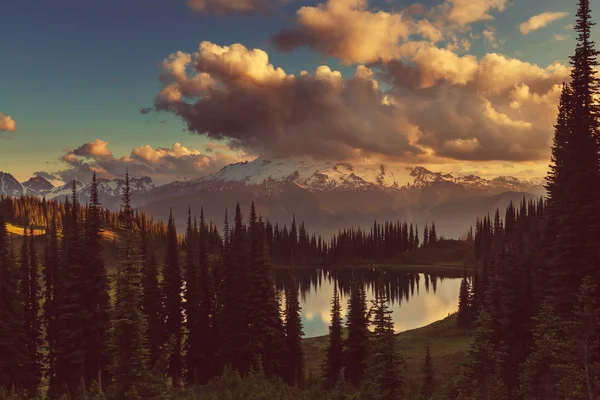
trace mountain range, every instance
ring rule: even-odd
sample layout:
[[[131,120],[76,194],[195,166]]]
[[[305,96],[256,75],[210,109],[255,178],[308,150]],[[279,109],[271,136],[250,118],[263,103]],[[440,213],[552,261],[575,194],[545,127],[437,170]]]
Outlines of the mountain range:
[[[305,223],[309,231],[329,235],[341,228],[358,227],[370,227],[374,220],[404,220],[423,225],[427,222],[435,221],[438,233],[450,237],[463,236],[476,218],[503,208],[511,201],[517,202],[524,198],[538,197],[544,194],[543,179],[520,179],[508,176],[487,179],[476,176],[434,172],[422,167],[354,166],[348,163],[316,162],[301,160],[258,160],[228,165],[217,173],[199,178],[174,182],[155,187],[150,177],[131,177],[132,201],[136,207],[142,207],[158,219],[167,219],[171,210],[180,229],[184,226],[188,211],[198,215],[202,206],[206,218],[221,224],[226,206],[232,214],[238,201],[246,212],[253,200],[260,214],[274,222],[289,224],[294,216]],[[13,196],[30,195],[52,199],[71,195],[73,181],[57,187],[38,175],[21,184],[9,173],[0,172],[0,194]],[[123,179],[99,179],[98,188],[102,204],[111,209],[119,208]],[[80,201],[89,201],[90,185],[76,181]]]

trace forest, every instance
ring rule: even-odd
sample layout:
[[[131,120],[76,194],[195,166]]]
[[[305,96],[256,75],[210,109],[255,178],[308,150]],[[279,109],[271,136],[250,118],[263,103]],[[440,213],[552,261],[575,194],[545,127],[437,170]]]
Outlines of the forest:
[[[307,371],[296,268],[309,264],[341,269],[356,264],[394,259],[440,241],[433,223],[424,228],[422,237],[410,222],[375,223],[369,230],[346,229],[328,240],[308,233],[303,223],[280,227],[262,219],[252,206],[245,218],[239,205],[230,216],[226,212],[222,231],[200,216],[189,215],[186,232],[178,236],[172,217],[166,225],[132,208],[127,176],[120,212],[112,213],[100,206],[94,179],[90,204],[80,204],[75,188],[72,197],[61,203],[28,198],[0,198],[0,399],[285,399],[351,399],[596,400],[600,394],[600,272],[600,158],[598,53],[590,36],[592,24],[589,0],[579,0],[576,25],[577,45],[571,60],[571,80],[562,88],[544,200],[523,202],[476,221],[466,241],[472,244],[472,261],[464,266],[456,316],[450,317],[457,329],[472,334],[465,360],[453,367],[452,377],[442,381],[428,344],[422,355],[417,390],[408,390],[406,361],[393,326],[383,279],[378,280],[375,300],[367,304],[361,269],[352,274],[347,316],[341,315],[340,289],[336,287],[331,302],[331,325],[320,371]],[[291,270],[283,295],[276,290],[272,270],[275,263]],[[107,232],[120,232],[112,244],[116,253],[114,270],[107,267],[104,248]],[[42,236],[43,251],[35,244]]]

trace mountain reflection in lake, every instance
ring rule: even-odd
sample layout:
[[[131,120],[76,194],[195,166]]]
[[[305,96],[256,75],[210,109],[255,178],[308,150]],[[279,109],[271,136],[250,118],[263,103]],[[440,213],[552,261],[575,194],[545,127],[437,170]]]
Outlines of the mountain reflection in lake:
[[[304,337],[314,337],[328,334],[330,319],[330,311],[334,285],[337,280],[341,296],[342,316],[345,317],[347,312],[347,303],[350,293],[351,280],[354,273],[361,273],[367,289],[367,307],[370,308],[375,295],[376,279],[381,278],[389,300],[396,333],[424,326],[446,317],[450,313],[456,312],[458,308],[458,297],[461,279],[429,274],[363,269],[354,271],[350,269],[329,271],[318,269],[301,268],[295,271],[300,287],[300,304],[302,308],[302,317]],[[279,269],[274,272],[277,289],[283,292],[290,272]]]

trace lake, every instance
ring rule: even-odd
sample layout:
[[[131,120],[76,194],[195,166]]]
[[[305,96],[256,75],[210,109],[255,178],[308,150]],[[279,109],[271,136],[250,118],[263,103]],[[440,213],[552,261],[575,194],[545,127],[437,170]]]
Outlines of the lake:
[[[367,307],[370,308],[373,299],[376,279],[381,279],[390,303],[395,331],[400,332],[421,327],[444,318],[458,310],[458,297],[461,279],[430,274],[393,271],[388,270],[384,272],[368,269],[360,269],[367,292]],[[352,277],[358,270],[338,270],[330,271],[319,269],[301,268],[296,271],[300,289],[300,304],[302,308],[302,317],[304,337],[314,337],[328,334],[331,304],[335,282],[337,282],[341,297],[342,316],[346,315]],[[289,275],[287,271],[278,271],[274,274],[278,290],[283,291]]]

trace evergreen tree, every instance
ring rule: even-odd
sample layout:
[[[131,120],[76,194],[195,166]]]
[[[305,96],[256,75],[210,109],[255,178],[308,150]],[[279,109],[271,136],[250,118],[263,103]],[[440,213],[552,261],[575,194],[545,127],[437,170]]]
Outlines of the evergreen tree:
[[[535,319],[535,325],[533,329],[534,342],[530,354],[521,369],[520,379],[521,385],[521,393],[524,398],[535,400],[556,400],[565,398],[561,393],[559,382],[563,379],[565,371],[566,357],[568,350],[564,337],[564,325],[556,313],[551,298],[546,298],[543,303]]]
[[[47,353],[46,359],[47,365],[47,374],[50,389],[56,387],[56,360],[57,324],[57,313],[56,308],[57,300],[56,296],[57,286],[61,285],[58,280],[59,260],[58,226],[56,213],[53,213],[50,223],[47,229],[47,237],[45,249],[45,263],[43,273],[45,284],[44,320],[45,324]],[[56,393],[48,393],[49,397],[53,398]]]
[[[578,301],[575,307],[574,314],[574,318],[568,329],[567,337],[570,341],[574,356],[575,364],[577,368],[582,374],[583,397],[587,398],[590,400],[596,400],[600,391],[600,383],[598,367],[593,356],[597,355],[600,348],[597,333],[599,331],[600,319],[600,313],[596,296],[597,288],[593,283],[591,277],[588,276],[584,278],[578,294]]]
[[[206,384],[215,374],[215,341],[214,328],[215,292],[213,278],[210,272],[208,257],[208,239],[209,232],[205,222],[203,210],[201,208],[200,221],[200,225],[198,231],[198,255],[199,281],[199,329],[198,333],[199,337],[199,346],[197,349],[198,353],[199,367],[197,378],[198,384]]]
[[[366,294],[361,280],[356,276],[352,282],[350,298],[348,302],[348,315],[346,325],[348,332],[348,336],[345,342],[346,348],[345,356],[346,374],[346,380],[356,388],[360,385],[366,366],[368,350],[368,322],[366,306]]]
[[[81,380],[84,376],[87,350],[85,337],[89,319],[89,315],[83,305],[86,304],[87,289],[86,284],[86,273],[83,263],[82,256],[80,216],[80,209],[75,181],[73,182],[71,202],[65,205],[65,211],[63,223],[63,234],[61,258],[57,282],[61,283],[55,287],[55,309],[58,317],[56,322],[55,365],[56,378],[48,392],[57,397],[63,394],[74,396],[80,389]]]
[[[331,322],[329,328],[329,341],[323,365],[323,376],[326,387],[331,388],[335,386],[337,380],[340,376],[344,363],[343,344],[341,330],[342,332],[341,311],[340,298],[337,287],[337,283],[335,283],[331,311]]]
[[[476,399],[487,400],[506,400],[508,397],[506,388],[500,376],[501,370],[501,355],[494,347],[493,339],[492,322],[490,315],[486,310],[482,310],[479,315],[478,320],[478,327],[475,334],[475,338],[470,347],[468,355],[469,364],[468,369],[462,379],[460,387],[462,395],[467,395],[474,394]]]
[[[154,243],[153,238],[147,228],[147,224],[145,218],[141,220],[140,231],[140,257],[142,261],[142,310],[147,323],[146,337],[149,353],[149,366],[154,367],[158,361],[161,355],[162,347],[166,342],[165,335],[166,328],[164,318],[163,296],[159,284],[159,272],[155,256]]]
[[[570,88],[563,91],[552,151],[552,161],[551,170],[548,176],[549,201],[549,226],[554,230],[553,241],[551,247],[551,283],[548,289],[555,296],[556,312],[564,319],[569,318],[576,300],[576,294],[584,275],[596,276],[598,264],[597,248],[600,231],[600,168],[598,138],[598,106],[597,102],[599,83],[596,73],[598,51],[590,37],[590,31],[592,26],[589,0],[579,0],[575,31],[579,33],[575,53],[571,58],[572,67]]]
[[[404,381],[402,363],[396,351],[393,320],[388,305],[388,301],[382,284],[380,282],[371,311],[373,314],[374,335],[372,343],[370,347],[370,354],[368,360],[368,366],[365,372],[365,386],[362,397],[367,400],[397,400],[403,398],[403,387]]]
[[[429,243],[436,243],[438,239],[437,237],[437,233],[436,229],[435,224],[436,223],[432,222],[429,233]]]
[[[110,326],[109,307],[110,309],[109,285],[103,258],[101,239],[102,210],[100,206],[96,175],[94,171],[91,187],[89,206],[85,226],[85,238],[84,246],[86,262],[87,276],[85,304],[88,309],[86,313],[89,319],[85,336],[87,349],[85,371],[86,386],[91,386],[92,382],[96,381],[103,387],[103,376],[108,366],[107,351],[108,333]]]
[[[250,289],[248,300],[250,323],[250,333],[249,354],[254,360],[254,368],[258,367],[257,363],[260,359],[261,367],[267,376],[281,374],[283,360],[282,356],[285,352],[285,335],[280,315],[279,303],[276,299],[271,267],[268,257],[264,239],[264,226],[258,217],[253,203],[252,203],[248,224],[250,247],[249,271]],[[295,343],[289,342],[293,353]],[[294,330],[293,323],[290,319],[290,329]]]
[[[423,380],[421,390],[421,396],[423,400],[429,400],[433,399],[433,394],[434,392],[435,382],[433,364],[431,354],[430,344],[428,343],[426,350],[423,369]]]
[[[141,264],[136,250],[135,237],[133,230],[133,212],[131,206],[131,194],[128,175],[127,173],[123,190],[122,207],[125,235],[120,253],[117,279],[118,283],[110,335],[109,349],[111,357],[110,371],[113,380],[109,390],[112,398],[127,398],[132,388],[137,389],[144,393],[143,398],[152,398],[153,394],[151,390],[151,377],[149,373],[149,354],[146,336],[147,323],[141,310]]]
[[[185,273],[185,305],[187,336],[186,349],[187,383],[193,385],[198,383],[198,371],[201,366],[201,361],[199,358],[202,337],[199,335],[202,328],[200,318],[200,284],[197,260],[197,242],[196,231],[192,223],[191,211],[189,208],[188,215],[187,226],[185,240],[186,250]]]
[[[25,362],[26,348],[25,350],[26,335],[23,323],[24,312],[18,289],[19,272],[12,248],[12,241],[8,238],[4,216],[4,210],[0,206],[0,355],[0,391],[6,391],[13,390],[19,394],[24,388],[21,367]]]
[[[176,386],[180,384],[182,365],[181,358],[183,316],[182,311],[182,300],[181,296],[183,283],[178,254],[178,238],[172,213],[171,211],[169,218],[167,234],[167,246],[165,263],[163,271],[163,289],[164,293],[167,335],[170,341],[173,338],[174,342],[170,359],[169,372],[173,385]]]
[[[26,378],[26,392],[32,397],[36,396],[42,377],[42,356],[41,352],[42,340],[42,331],[40,311],[41,290],[39,284],[40,277],[39,274],[37,253],[35,249],[35,238],[33,228],[30,228],[30,233],[28,242],[24,239],[23,246],[29,248],[28,252],[29,258],[28,267],[29,271],[28,282],[29,286],[27,295],[29,296],[25,307],[25,322],[27,339],[27,362],[23,373]]]
[[[286,371],[285,376],[288,384],[296,386],[304,384],[304,357],[301,340],[303,334],[301,318],[301,309],[298,296],[299,287],[295,276],[292,276],[285,294],[285,330],[286,338],[287,360]]]

